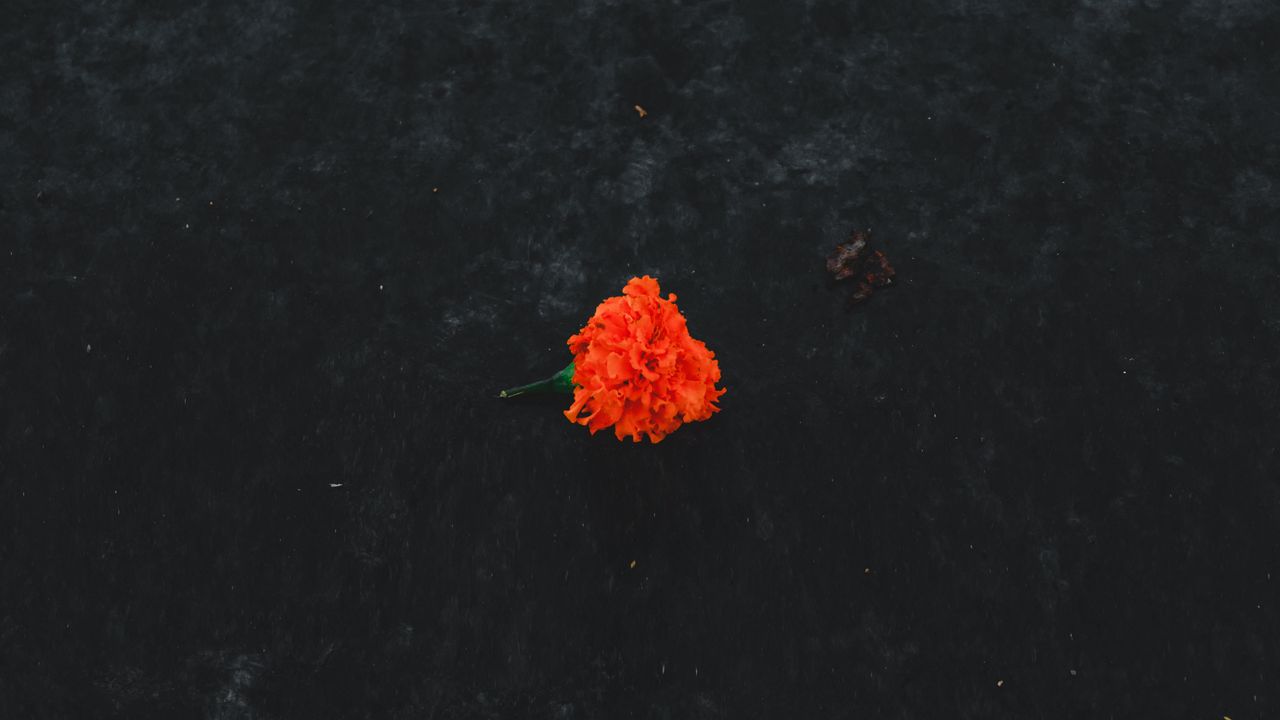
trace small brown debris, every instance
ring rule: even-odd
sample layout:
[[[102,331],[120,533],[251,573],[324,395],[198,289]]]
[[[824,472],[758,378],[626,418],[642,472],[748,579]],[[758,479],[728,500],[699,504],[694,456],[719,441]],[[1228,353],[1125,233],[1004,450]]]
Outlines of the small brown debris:
[[[637,560],[632,560],[629,566],[632,570],[633,569],[635,568],[637,564]]]
[[[853,232],[848,242],[839,244],[828,258],[826,264],[827,269],[837,281],[854,278],[854,291],[850,298],[850,305],[859,304],[871,295],[876,289],[890,285],[896,272],[884,254],[879,250],[868,252],[870,233],[858,230]]]
[[[640,105],[637,104],[633,106],[635,110],[638,114],[640,118],[644,118],[648,114],[646,110]]]

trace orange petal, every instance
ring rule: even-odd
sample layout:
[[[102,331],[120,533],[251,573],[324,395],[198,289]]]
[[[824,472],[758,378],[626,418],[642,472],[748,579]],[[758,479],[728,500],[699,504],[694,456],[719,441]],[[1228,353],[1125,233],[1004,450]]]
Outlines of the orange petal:
[[[655,279],[647,275],[640,278],[632,278],[623,289],[624,295],[631,296],[648,296],[657,297],[660,291],[658,283]]]

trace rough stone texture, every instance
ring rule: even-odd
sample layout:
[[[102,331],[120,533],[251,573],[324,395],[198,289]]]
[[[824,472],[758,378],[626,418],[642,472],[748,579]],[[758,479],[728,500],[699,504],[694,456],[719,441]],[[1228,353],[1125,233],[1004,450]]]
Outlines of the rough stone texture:
[[[328,2],[15,2],[0,29],[0,431],[0,717],[455,718],[1273,717],[1280,712],[1280,283],[1280,13],[1272,1],[906,2],[394,2],[355,8]],[[556,405],[499,403],[496,390],[555,372],[569,359],[563,343],[601,299],[646,272],[677,294],[694,334],[718,352],[728,389],[721,414],[653,446],[624,444],[567,423]],[[848,313],[845,293],[827,286],[823,257],[853,229],[870,227],[898,271],[894,286]]]

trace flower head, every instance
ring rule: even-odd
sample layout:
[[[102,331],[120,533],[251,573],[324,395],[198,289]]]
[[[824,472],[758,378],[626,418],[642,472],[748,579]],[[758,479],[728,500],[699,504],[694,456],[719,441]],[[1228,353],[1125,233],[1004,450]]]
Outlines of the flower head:
[[[686,321],[676,305],[676,294],[660,297],[658,281],[648,276],[630,279],[621,295],[604,300],[584,327],[567,341],[574,358],[574,402],[565,413],[569,420],[587,426],[592,433],[612,425],[619,441],[629,436],[637,443],[644,434],[655,444],[684,423],[705,420],[720,409],[714,403],[726,391],[715,387],[721,376],[714,353],[688,333]]]

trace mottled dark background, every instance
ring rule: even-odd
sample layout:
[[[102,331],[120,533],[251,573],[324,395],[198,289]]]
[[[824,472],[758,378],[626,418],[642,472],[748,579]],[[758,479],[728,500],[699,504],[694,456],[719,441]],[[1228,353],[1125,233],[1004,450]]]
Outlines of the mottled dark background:
[[[975,0],[872,2],[393,2],[354,9],[327,2],[9,2],[0,27],[0,710],[4,718],[1070,718],[1265,718],[1280,714],[1280,521],[1280,10],[1269,0],[1006,2]],[[496,389],[557,371],[569,359],[563,343],[603,297],[645,272],[679,295],[693,332],[719,354],[728,390],[721,414],[650,447],[590,436],[549,405],[500,403]],[[823,255],[855,228],[870,227],[899,270],[898,283],[852,312],[824,276]]]

